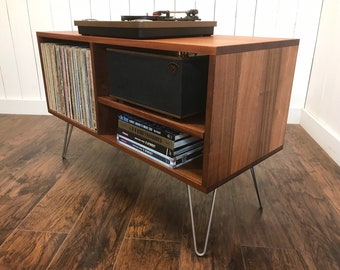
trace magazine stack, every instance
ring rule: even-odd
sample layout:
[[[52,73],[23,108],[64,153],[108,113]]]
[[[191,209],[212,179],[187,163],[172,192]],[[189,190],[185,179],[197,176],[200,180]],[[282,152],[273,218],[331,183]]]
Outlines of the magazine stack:
[[[122,113],[118,115],[117,141],[122,144],[142,154],[171,168],[176,168],[190,161],[202,156],[203,146],[203,140],[199,138],[186,134],[152,122],[126,113]]]

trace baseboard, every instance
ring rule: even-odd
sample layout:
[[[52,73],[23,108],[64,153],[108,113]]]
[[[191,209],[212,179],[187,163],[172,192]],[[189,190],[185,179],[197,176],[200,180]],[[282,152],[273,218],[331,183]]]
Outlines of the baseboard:
[[[46,101],[38,100],[0,100],[0,113],[3,114],[21,114],[42,115],[47,115],[48,113],[46,103]]]
[[[301,120],[300,124],[309,134],[326,152],[340,167],[340,140],[339,136],[330,130],[326,125],[315,118],[312,114],[305,110],[303,110],[301,116]]]

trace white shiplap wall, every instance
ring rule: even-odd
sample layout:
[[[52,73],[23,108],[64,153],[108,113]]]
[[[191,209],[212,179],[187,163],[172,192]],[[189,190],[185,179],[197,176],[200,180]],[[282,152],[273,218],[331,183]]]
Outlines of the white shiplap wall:
[[[340,75],[340,53],[339,49],[340,37],[340,0],[324,0],[323,8],[319,30],[318,38],[308,91],[305,107],[302,114],[301,120],[301,124],[319,144],[337,163],[340,167]]]
[[[323,0],[183,0],[54,0],[0,0],[0,113],[28,113],[37,114],[46,113],[45,99],[35,33],[37,31],[66,30],[78,30],[73,25],[73,21],[78,19],[93,18],[104,20],[120,20],[120,15],[151,13],[155,10],[184,10],[195,8],[199,9],[199,16],[204,20],[215,20],[219,23],[215,30],[215,34],[281,37],[292,37],[301,39],[290,109],[289,122],[299,122],[301,112],[304,106],[316,40],[321,9]]]

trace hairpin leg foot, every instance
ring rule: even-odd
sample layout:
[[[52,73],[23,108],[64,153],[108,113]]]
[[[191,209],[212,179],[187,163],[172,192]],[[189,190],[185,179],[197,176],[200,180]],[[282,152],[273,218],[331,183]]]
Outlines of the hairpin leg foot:
[[[253,181],[257,195],[258,200],[260,208],[261,209],[263,208],[262,205],[258,189],[256,177],[254,167],[251,167],[250,169]]]
[[[192,227],[192,231],[194,246],[195,252],[197,256],[204,256],[206,253],[208,241],[210,233],[211,224],[213,213],[216,195],[217,189],[214,190],[213,195],[210,211],[209,219],[206,233],[204,247],[202,252],[199,252],[197,246],[196,235],[194,218],[193,213],[192,201],[191,196],[190,186],[188,185],[187,184],[188,195],[190,211],[191,221]]]
[[[73,126],[69,123],[67,123],[65,136],[64,140],[64,144],[63,149],[62,158],[65,159],[66,157],[67,152],[71,136],[73,128]]]

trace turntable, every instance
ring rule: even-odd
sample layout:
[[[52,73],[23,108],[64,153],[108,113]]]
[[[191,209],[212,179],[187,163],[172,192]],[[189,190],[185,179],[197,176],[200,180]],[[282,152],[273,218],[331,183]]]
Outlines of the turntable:
[[[199,10],[195,9],[190,9],[192,10],[184,11],[171,11],[167,10],[163,11],[155,11],[152,16],[144,15],[146,16],[121,16],[121,20],[124,21],[144,20],[159,21],[200,21],[200,19],[197,15]],[[170,14],[178,14],[180,13],[184,13],[187,15],[184,17],[177,18],[173,16],[170,16]]]
[[[201,21],[198,16],[198,10],[194,9],[186,11],[155,11],[152,15],[138,16],[125,15],[121,16],[121,21],[102,21],[90,19],[91,20],[84,20],[74,21],[74,25],[78,26],[78,32],[83,35],[87,35],[122,38],[141,39],[166,38],[181,37],[206,36],[214,35],[213,34],[214,27],[217,25],[216,21]],[[177,18],[170,15],[179,13],[185,13],[185,16]]]

